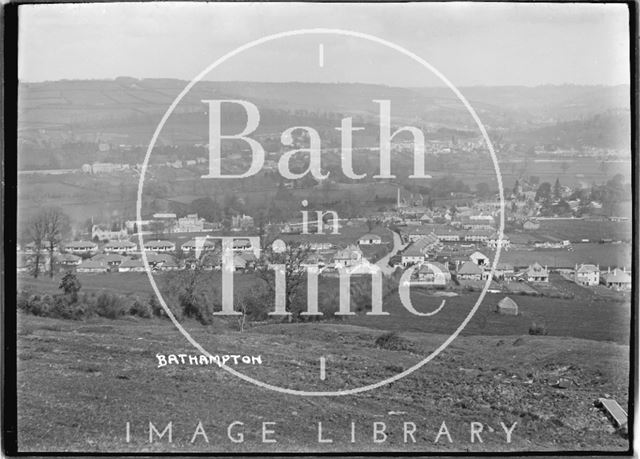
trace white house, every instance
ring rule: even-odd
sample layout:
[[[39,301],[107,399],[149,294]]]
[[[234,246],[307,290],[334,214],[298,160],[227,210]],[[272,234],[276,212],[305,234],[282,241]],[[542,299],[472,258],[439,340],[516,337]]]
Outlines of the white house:
[[[486,240],[486,244],[488,248],[496,250],[498,246],[499,245],[504,249],[508,249],[512,246],[511,245],[509,238],[503,237],[501,243],[499,244],[499,240],[497,236],[496,236],[489,238]]]
[[[630,273],[623,268],[622,270],[617,268],[612,271],[608,270],[608,272],[603,275],[603,279],[604,283],[607,287],[619,290],[627,290],[631,289],[631,278]]]
[[[588,286],[598,285],[600,281],[600,273],[599,266],[591,264],[581,264],[580,266],[576,265],[575,268],[575,276],[574,278],[576,283],[581,285]]]
[[[543,266],[536,262],[535,262],[526,270],[524,274],[524,278],[529,282],[549,282],[549,273],[547,267],[543,267]]]
[[[401,255],[401,264],[405,267],[413,265],[422,263],[425,261],[426,257],[425,253],[419,248],[421,247],[416,247],[414,243],[405,250]]]
[[[375,234],[369,233],[364,235],[359,238],[358,243],[360,245],[377,245],[382,243],[382,238]]]
[[[107,267],[106,263],[101,262],[92,260],[90,259],[85,260],[77,266],[76,271],[79,273],[103,273],[107,272],[108,267]]]
[[[216,246],[213,240],[211,240],[204,238],[196,241],[196,239],[192,239],[186,242],[181,246],[181,250],[187,252],[196,251],[197,249],[201,251],[207,251],[214,250]]]
[[[443,286],[447,285],[451,280],[451,275],[447,267],[442,264],[434,262],[426,262],[418,268],[415,274],[415,280],[410,281],[413,284],[422,285]]]
[[[117,230],[110,230],[100,225],[93,225],[92,230],[92,239],[101,241],[118,239],[126,239],[128,236],[127,230],[124,228]]]
[[[344,267],[349,267],[360,264],[363,259],[363,254],[361,250],[354,245],[350,245],[343,249],[336,252],[333,258],[335,268]]]
[[[105,253],[134,253],[137,249],[137,245],[132,242],[124,240],[125,241],[111,241],[104,246],[103,249]]]
[[[187,233],[192,232],[200,232],[204,231],[204,225],[205,221],[203,218],[199,218],[197,214],[190,214],[185,217],[178,219],[175,228],[175,232]]]
[[[171,252],[175,251],[175,245],[173,242],[160,240],[153,241],[148,241],[144,243],[144,249],[148,251],[156,252],[161,253]]]
[[[118,268],[119,272],[144,272],[145,270],[144,262],[140,259],[135,260],[129,259],[124,261],[120,264]]]
[[[476,280],[481,281],[485,275],[485,271],[479,266],[475,263],[471,261],[467,261],[461,265],[457,271],[457,279]]]
[[[65,251],[76,255],[97,253],[98,248],[97,244],[90,241],[73,241],[64,244]]]

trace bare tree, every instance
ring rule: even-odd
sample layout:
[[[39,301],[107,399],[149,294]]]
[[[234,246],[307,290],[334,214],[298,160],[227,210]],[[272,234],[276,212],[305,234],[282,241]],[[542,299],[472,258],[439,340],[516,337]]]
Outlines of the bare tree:
[[[261,255],[256,271],[257,276],[265,281],[269,290],[273,297],[275,297],[275,274],[269,265],[283,265],[285,272],[285,311],[294,313],[289,319],[297,319],[300,311],[293,311],[292,306],[297,296],[306,280],[306,271],[303,264],[307,259],[311,251],[309,244],[292,244],[286,247],[285,251],[279,252],[273,251],[270,245],[266,246]]]
[[[55,250],[70,232],[70,224],[69,217],[59,208],[54,207],[45,209],[38,214],[38,218],[44,226],[44,240],[46,249],[49,253],[49,257],[50,277],[53,278],[54,252]]]
[[[45,238],[46,229],[45,220],[38,214],[31,218],[28,223],[27,233],[29,238],[34,244],[34,254],[31,272],[35,279],[40,273],[42,261],[42,255]]]

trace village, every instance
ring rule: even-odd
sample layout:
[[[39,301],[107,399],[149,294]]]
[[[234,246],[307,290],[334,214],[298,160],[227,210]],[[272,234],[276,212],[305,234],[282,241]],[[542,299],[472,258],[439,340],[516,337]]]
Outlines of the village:
[[[603,288],[618,291],[630,291],[632,277],[629,265],[614,257],[594,258],[592,249],[623,249],[630,243],[622,230],[620,238],[608,233],[597,239],[584,239],[578,230],[570,240],[541,235],[540,225],[557,222],[583,227],[609,225],[626,226],[626,218],[547,218],[539,216],[543,206],[525,181],[517,184],[507,197],[507,228],[501,241],[498,234],[499,204],[495,196],[488,200],[474,197],[467,205],[433,208],[426,207],[421,198],[398,188],[395,207],[361,217],[327,219],[321,227],[303,228],[301,222],[268,223],[259,228],[250,215],[233,216],[230,228],[224,228],[220,222],[209,222],[194,213],[179,217],[174,213],[156,213],[141,221],[131,220],[121,222],[119,227],[101,224],[92,225],[90,234],[76,234],[75,240],[62,241],[50,250],[36,247],[35,241],[18,246],[17,269],[19,273],[37,275],[34,271],[104,275],[145,271],[142,250],[153,273],[198,269],[209,271],[221,270],[223,263],[222,239],[232,237],[233,269],[239,274],[261,269],[260,256],[268,256],[269,249],[280,244],[306,247],[300,269],[314,268],[323,276],[335,276],[344,268],[355,275],[362,274],[362,267],[375,265],[386,275],[410,270],[409,286],[450,290],[480,291],[490,279],[489,292],[496,293],[542,295],[562,297],[562,292],[554,286],[554,279],[565,279],[600,293]],[[575,192],[566,187],[555,190],[560,200]],[[501,248],[499,262],[493,268],[493,261],[499,244]],[[140,234],[144,240],[143,247],[138,244]]]

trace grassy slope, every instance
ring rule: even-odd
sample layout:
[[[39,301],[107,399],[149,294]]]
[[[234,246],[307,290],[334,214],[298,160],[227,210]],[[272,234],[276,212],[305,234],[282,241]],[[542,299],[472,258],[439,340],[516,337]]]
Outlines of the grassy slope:
[[[359,395],[330,398],[312,398],[281,395],[250,385],[215,367],[176,366],[156,368],[155,353],[195,352],[167,321],[97,320],[79,323],[19,315],[18,377],[19,445],[23,450],[96,451],[191,451],[412,450],[476,451],[491,450],[625,449],[628,442],[612,432],[609,423],[592,405],[594,399],[608,394],[625,406],[628,399],[628,347],[617,344],[558,337],[503,336],[461,337],[432,362],[414,374],[381,389]],[[185,326],[211,353],[262,354],[264,365],[240,368],[253,377],[297,389],[322,390],[351,388],[378,381],[411,366],[441,343],[444,336],[419,333],[402,334],[413,345],[413,352],[375,349],[374,340],[381,333],[352,325],[329,323],[322,324],[274,325],[255,327],[242,334],[221,327],[205,328],[193,323]],[[167,422],[174,421],[174,443],[146,443],[149,420],[162,429]],[[236,419],[245,423],[245,443],[236,445],[226,439],[226,425]],[[468,443],[470,421],[478,421],[497,430],[484,435],[485,444]],[[263,421],[276,421],[278,444],[267,445],[260,443],[260,426]],[[374,421],[385,421],[392,434],[384,444],[372,444],[371,431]],[[417,445],[403,444],[401,427],[406,420],[418,424]],[[432,444],[442,421],[446,421],[454,443]],[[499,422],[517,423],[512,445],[505,444]],[[189,443],[198,421],[202,422],[211,442]],[[335,444],[318,445],[316,426],[320,420]],[[576,383],[566,391],[549,387],[559,376],[569,377]],[[319,381],[318,357],[327,357],[327,380]],[[348,443],[349,421],[356,421],[356,444]],[[126,421],[132,424],[132,443],[126,444],[124,435]]]

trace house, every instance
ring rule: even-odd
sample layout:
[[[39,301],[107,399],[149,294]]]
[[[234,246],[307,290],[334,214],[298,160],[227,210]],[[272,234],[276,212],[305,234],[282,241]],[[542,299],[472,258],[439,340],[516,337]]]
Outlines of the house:
[[[108,267],[107,267],[106,263],[89,259],[85,260],[77,266],[76,271],[79,273],[103,273],[107,272]]]
[[[92,254],[97,252],[98,248],[97,244],[89,241],[72,241],[64,244],[64,248],[66,252],[73,254],[79,255],[84,254]]]
[[[485,275],[483,269],[475,263],[471,261],[467,261],[460,266],[457,271],[457,278],[467,280],[482,280]]]
[[[333,248],[333,244],[329,242],[315,241],[310,241],[306,243],[306,244],[310,250],[315,251],[327,251],[332,249]]]
[[[358,243],[360,245],[374,245],[381,244],[382,242],[382,238],[375,234],[369,233],[364,235],[359,238]]]
[[[420,239],[431,237],[436,237],[431,226],[427,225],[423,225],[412,229],[408,232],[407,237],[410,242],[414,242]]]
[[[416,283],[420,285],[445,286],[451,281],[451,275],[448,268],[442,264],[434,262],[427,262],[420,266],[415,275]]]
[[[134,253],[137,249],[137,245],[129,241],[123,240],[125,241],[111,241],[104,246],[103,249],[105,253]]]
[[[576,283],[580,285],[589,286],[598,285],[600,282],[600,271],[598,265],[588,264],[581,264],[579,267],[576,263],[574,274],[574,279]]]
[[[208,251],[203,255],[199,261],[194,258],[189,258],[185,263],[185,267],[188,269],[195,269],[198,267],[208,271],[213,270],[217,270],[221,268],[221,263],[222,263],[220,251],[217,250],[213,251]]]
[[[158,269],[162,271],[173,271],[180,270],[181,268],[178,262],[171,257],[171,258],[161,263],[156,265],[156,269]]]
[[[185,233],[194,232],[201,232],[204,230],[204,226],[205,220],[202,218],[198,218],[198,214],[190,214],[185,217],[178,219],[175,228],[175,232]]]
[[[202,239],[192,239],[186,242],[181,246],[181,250],[185,252],[195,252],[197,249],[201,251],[208,251],[216,249],[216,244],[211,240],[204,238]]]
[[[494,278],[498,280],[511,281],[514,277],[515,273],[514,266],[510,264],[504,263],[498,263],[494,271]]]
[[[494,230],[494,218],[489,215],[475,215],[467,216],[465,215],[460,218],[460,223],[463,229],[478,230]]]
[[[404,267],[424,262],[428,256],[428,252],[434,248],[439,242],[432,233],[429,237],[420,239],[414,242],[401,253],[401,262]]]
[[[235,270],[237,271],[241,271],[247,269],[248,265],[247,261],[243,258],[241,254],[234,254],[233,261]]]
[[[92,260],[104,263],[107,265],[110,271],[117,271],[119,266],[125,261],[129,259],[124,256],[120,255],[116,253],[110,253],[105,255],[92,258]]]
[[[495,232],[494,230],[484,229],[472,229],[464,236],[464,240],[470,242],[480,242],[487,243],[489,240],[494,238]]]
[[[144,250],[150,251],[158,253],[162,253],[171,252],[175,251],[175,243],[168,241],[156,240],[154,241],[149,241],[144,243]]]
[[[524,273],[524,279],[530,282],[549,282],[549,274],[548,270],[546,266],[544,267],[535,261]]]
[[[420,246],[416,246],[416,243],[414,243],[403,251],[401,255],[401,263],[403,267],[405,267],[425,262],[426,257],[425,253],[421,250]]]
[[[622,270],[617,268],[612,271],[608,270],[603,276],[602,275],[604,284],[609,288],[612,288],[618,290],[627,290],[631,289],[631,277],[630,273],[623,268]]]
[[[143,260],[139,259],[127,259],[122,262],[118,267],[118,272],[145,272],[145,266]]]
[[[69,253],[64,253],[66,254],[61,254],[56,257],[56,262],[62,265],[67,266],[76,266],[80,264],[82,260],[83,259],[79,256]]]
[[[488,267],[490,263],[490,259],[479,251],[477,251],[472,254],[469,257],[472,262],[479,266],[486,267]]]
[[[464,239],[466,235],[466,231],[452,228],[445,225],[437,225],[433,231],[433,232],[440,242],[458,242]]]
[[[244,251],[238,254],[245,262],[245,269],[250,268],[255,268],[256,264],[257,264],[258,260],[254,253],[251,251]]]
[[[345,248],[337,251],[334,255],[333,260],[335,268],[343,268],[352,266],[357,265],[361,263],[363,259],[363,253],[356,245],[350,245]]]
[[[233,242],[232,246],[234,251],[251,251],[253,250],[251,242],[249,239],[234,239]]]
[[[179,268],[179,265],[175,261],[171,255],[164,253],[160,254],[154,253],[147,253],[147,260],[152,269],[157,270],[161,270],[165,271],[170,270],[175,270]]]
[[[508,297],[506,297],[499,301],[496,308],[496,312],[507,315],[518,315],[518,306],[516,302]]]
[[[102,225],[93,225],[91,238],[94,240],[104,241],[126,239],[128,235],[126,228],[122,228],[118,230],[111,230],[106,227]]]
[[[509,249],[511,246],[510,240],[504,236],[503,236],[502,240],[499,245],[499,240],[497,236],[494,235],[486,240],[485,242],[488,248],[492,249],[493,250],[497,249],[498,245],[505,249]]]

